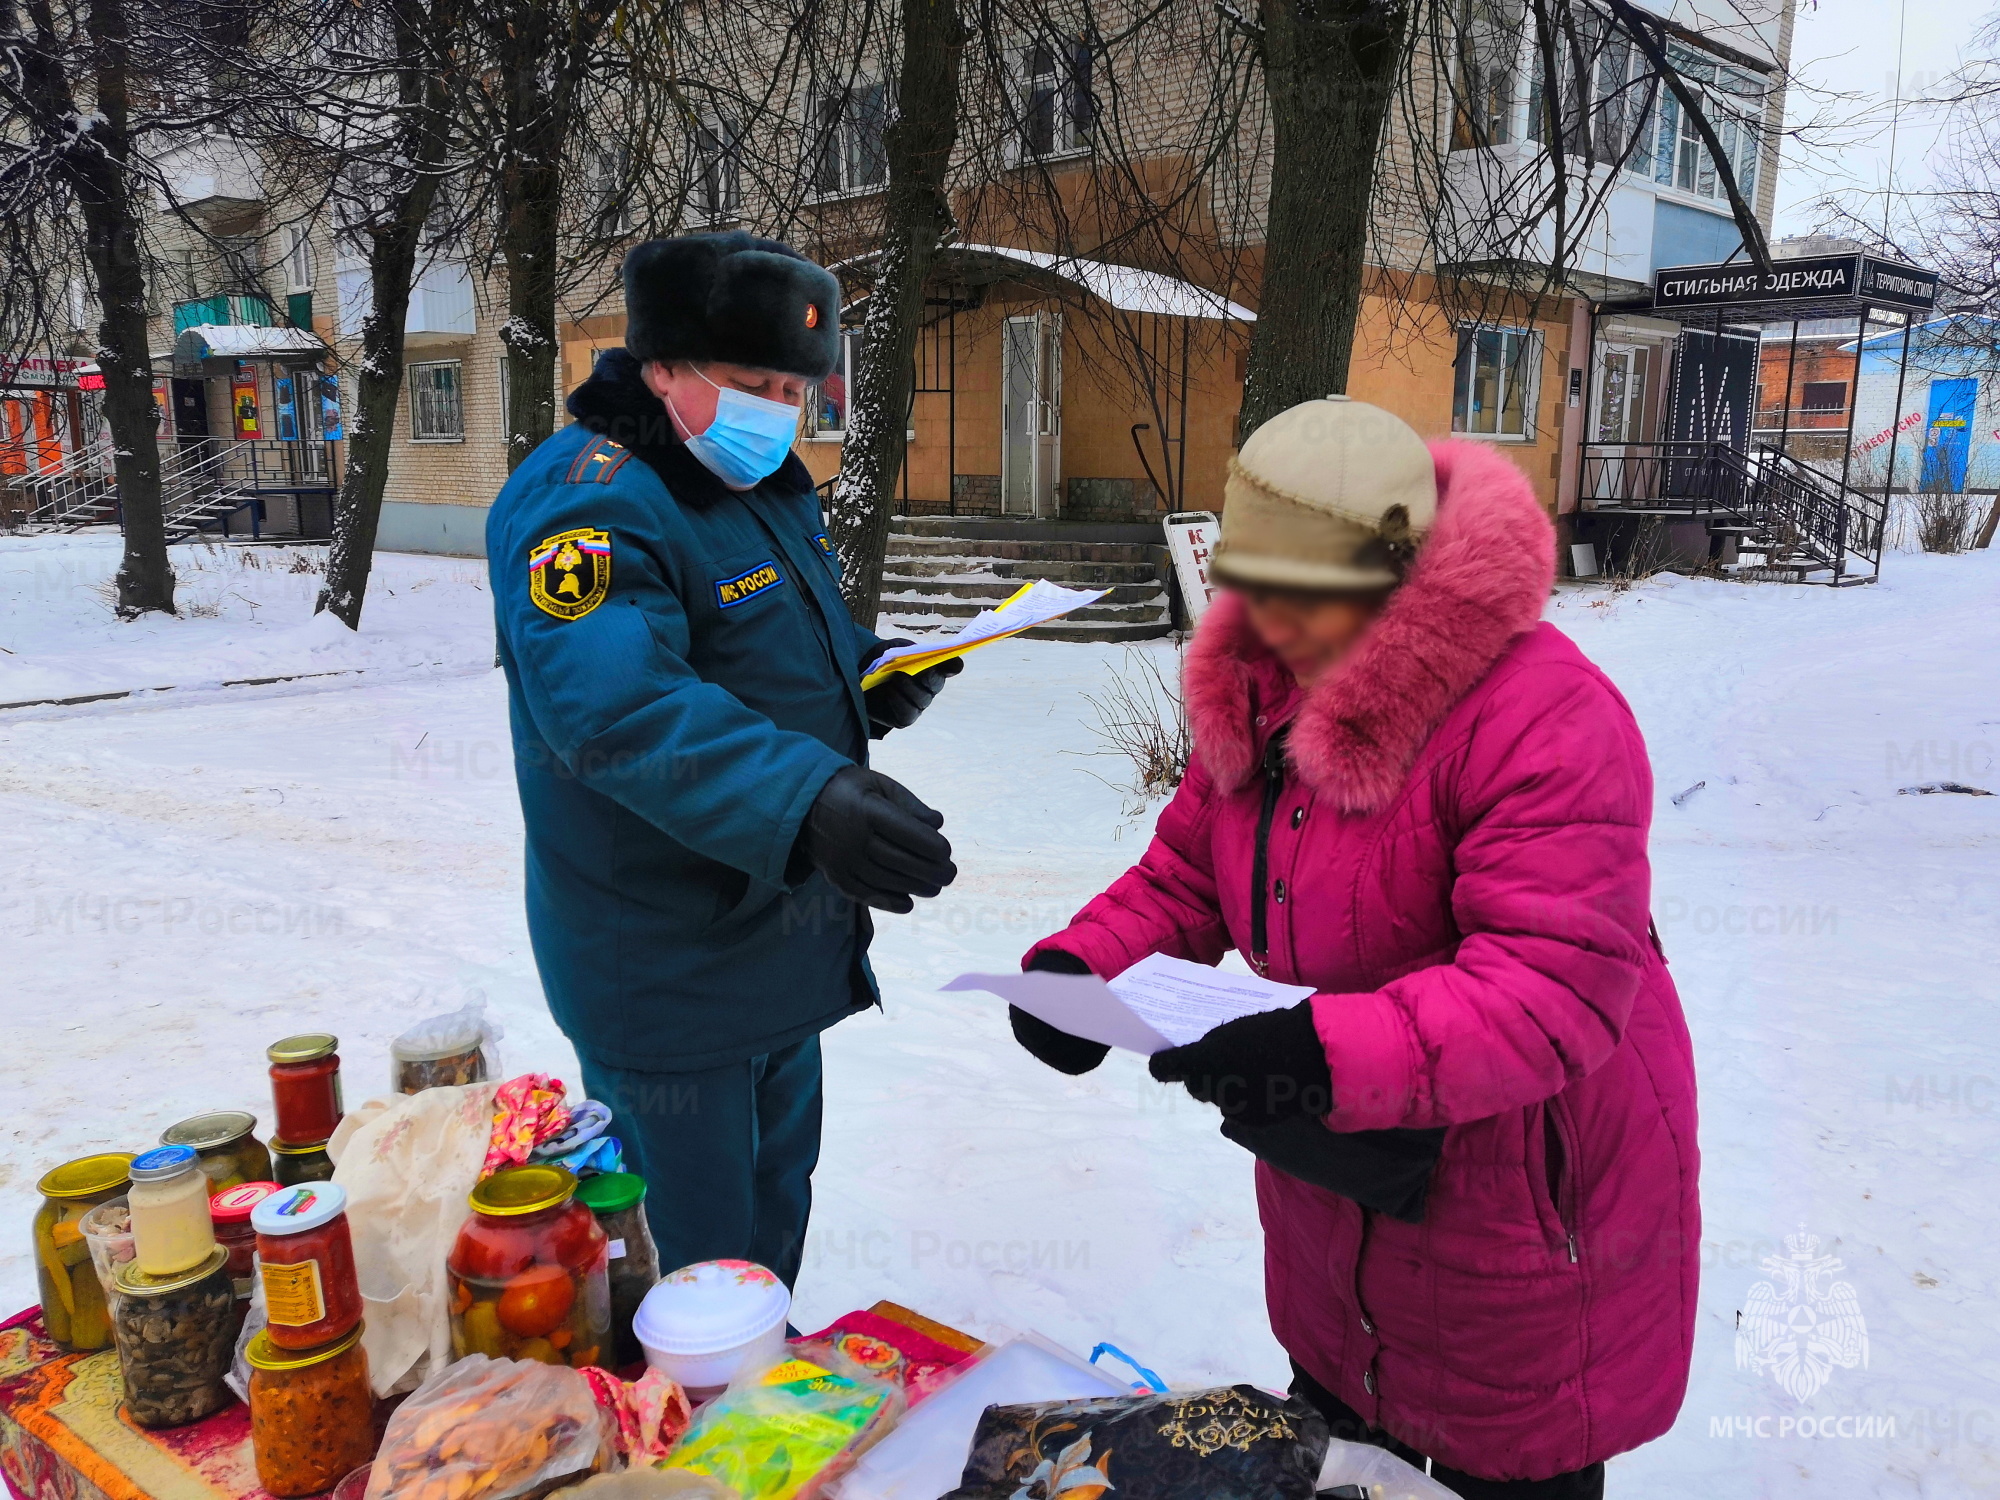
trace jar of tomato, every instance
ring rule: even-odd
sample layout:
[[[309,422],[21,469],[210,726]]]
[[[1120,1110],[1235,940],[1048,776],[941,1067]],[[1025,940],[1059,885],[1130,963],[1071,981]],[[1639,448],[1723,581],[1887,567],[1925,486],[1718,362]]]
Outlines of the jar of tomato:
[[[285,1038],[267,1048],[275,1114],[274,1138],[295,1145],[328,1141],[343,1114],[337,1038],[331,1034],[313,1033]]]
[[[284,1349],[308,1349],[341,1338],[361,1321],[362,1307],[343,1189],[335,1183],[312,1183],[286,1188],[263,1199],[251,1211],[251,1223],[256,1232],[259,1272],[265,1296],[269,1335],[273,1343]]]
[[[476,1354],[580,1367],[606,1364],[611,1357],[608,1240],[589,1208],[574,1199],[578,1180],[566,1170],[549,1164],[502,1169],[480,1183],[469,1197],[473,1211],[460,1230],[446,1264],[451,1276],[453,1357]]]
[[[281,1349],[266,1334],[253,1337],[244,1354],[250,1369],[248,1390],[253,1454],[259,1483],[273,1497],[299,1497],[326,1493],[351,1471],[372,1461],[376,1445],[367,1357],[360,1344],[360,1326],[331,1343],[309,1350]]]

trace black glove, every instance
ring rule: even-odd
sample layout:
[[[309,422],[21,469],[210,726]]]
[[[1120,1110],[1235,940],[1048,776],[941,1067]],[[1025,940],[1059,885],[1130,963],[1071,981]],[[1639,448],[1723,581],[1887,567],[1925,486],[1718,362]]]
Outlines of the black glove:
[[[1196,1101],[1216,1104],[1226,1119],[1250,1125],[1265,1125],[1297,1115],[1324,1116],[1331,1108],[1331,1075],[1307,1000],[1287,1009],[1262,1012],[1224,1022],[1193,1043],[1156,1054],[1150,1059],[1150,1073],[1160,1083],[1183,1082]]]
[[[948,841],[938,832],[944,819],[897,782],[871,770],[849,765],[834,774],[812,805],[800,834],[797,849],[812,866],[817,867],[842,894],[869,906],[901,914],[913,910],[912,895],[934,897],[957,876]]]
[[[1017,1042],[1034,1057],[1057,1071],[1073,1076],[1088,1072],[1102,1063],[1110,1049],[1108,1045],[1091,1041],[1066,1033],[1016,1006],[1009,1005],[1009,1018]],[[1035,954],[1026,967],[1029,972],[1040,971],[1084,975],[1093,972],[1083,961],[1062,950],[1044,949]]]
[[[1301,1180],[1329,1190],[1390,1217],[1413,1224],[1422,1222],[1430,1175],[1440,1155],[1446,1132],[1445,1128],[1398,1128],[1353,1132],[1333,1132],[1313,1117],[1300,1113],[1270,1124],[1254,1124],[1224,1119],[1221,1134],[1266,1163]]]
[[[870,739],[880,739],[892,730],[910,727],[934,699],[947,679],[963,670],[963,658],[953,658],[914,674],[896,672],[864,692]],[[859,665],[863,676],[883,650],[913,643],[899,639],[886,641],[866,654]]]

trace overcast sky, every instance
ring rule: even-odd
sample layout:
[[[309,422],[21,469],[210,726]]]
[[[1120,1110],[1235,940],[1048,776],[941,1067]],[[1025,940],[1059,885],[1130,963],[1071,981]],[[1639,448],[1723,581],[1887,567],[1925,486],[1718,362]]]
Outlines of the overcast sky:
[[[1816,201],[1829,192],[1879,192],[1889,180],[1891,102],[1899,96],[1896,67],[1899,26],[1902,43],[1901,97],[1905,102],[1895,134],[1894,177],[1897,187],[1908,190],[1930,181],[1928,158],[1938,138],[1940,112],[1921,103],[1961,63],[1981,22],[1993,13],[1990,0],[1800,0],[1792,57],[1793,70],[1805,86],[1789,100],[1788,125],[1795,130],[1812,120],[1821,121],[1806,140],[1787,139],[1779,182],[1775,229],[1779,235],[1802,233],[1814,228]],[[1880,219],[1882,198],[1872,199],[1872,216]]]

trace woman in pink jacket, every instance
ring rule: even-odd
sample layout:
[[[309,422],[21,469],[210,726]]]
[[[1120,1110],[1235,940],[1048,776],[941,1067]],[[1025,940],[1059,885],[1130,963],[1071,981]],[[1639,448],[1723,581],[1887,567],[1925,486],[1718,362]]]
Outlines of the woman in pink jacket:
[[[1688,1032],[1649,917],[1650,770],[1640,732],[1618,691],[1541,613],[1552,583],[1553,530],[1524,477],[1499,450],[1463,440],[1426,446],[1392,414],[1339,397],[1297,406],[1257,430],[1232,466],[1213,574],[1226,588],[1202,621],[1185,668],[1195,757],[1143,860],[1028,956],[1027,966],[1114,975],[1154,951],[1212,964],[1233,947],[1262,975],[1316,990],[1299,1006],[1244,1018],[1152,1059],[1153,1075],[1220,1107],[1223,1133],[1255,1153],[1271,1323],[1294,1363],[1296,1389],[1325,1411],[1338,1436],[1389,1444],[1470,1500],[1601,1496],[1605,1459],[1667,1432],[1685,1394],[1696,1302],[1699,1226],[1694,1074]],[[1067,1073],[1095,1067],[1105,1050],[1014,1011],[1015,1034],[1032,1053]]]

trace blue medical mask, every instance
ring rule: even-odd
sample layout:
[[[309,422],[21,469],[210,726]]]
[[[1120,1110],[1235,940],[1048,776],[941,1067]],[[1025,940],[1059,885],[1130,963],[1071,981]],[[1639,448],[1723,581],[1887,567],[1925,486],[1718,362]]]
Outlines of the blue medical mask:
[[[781,467],[796,435],[801,408],[718,385],[697,368],[694,372],[719,391],[715,417],[705,431],[686,440],[687,450],[726,484],[749,489]]]

